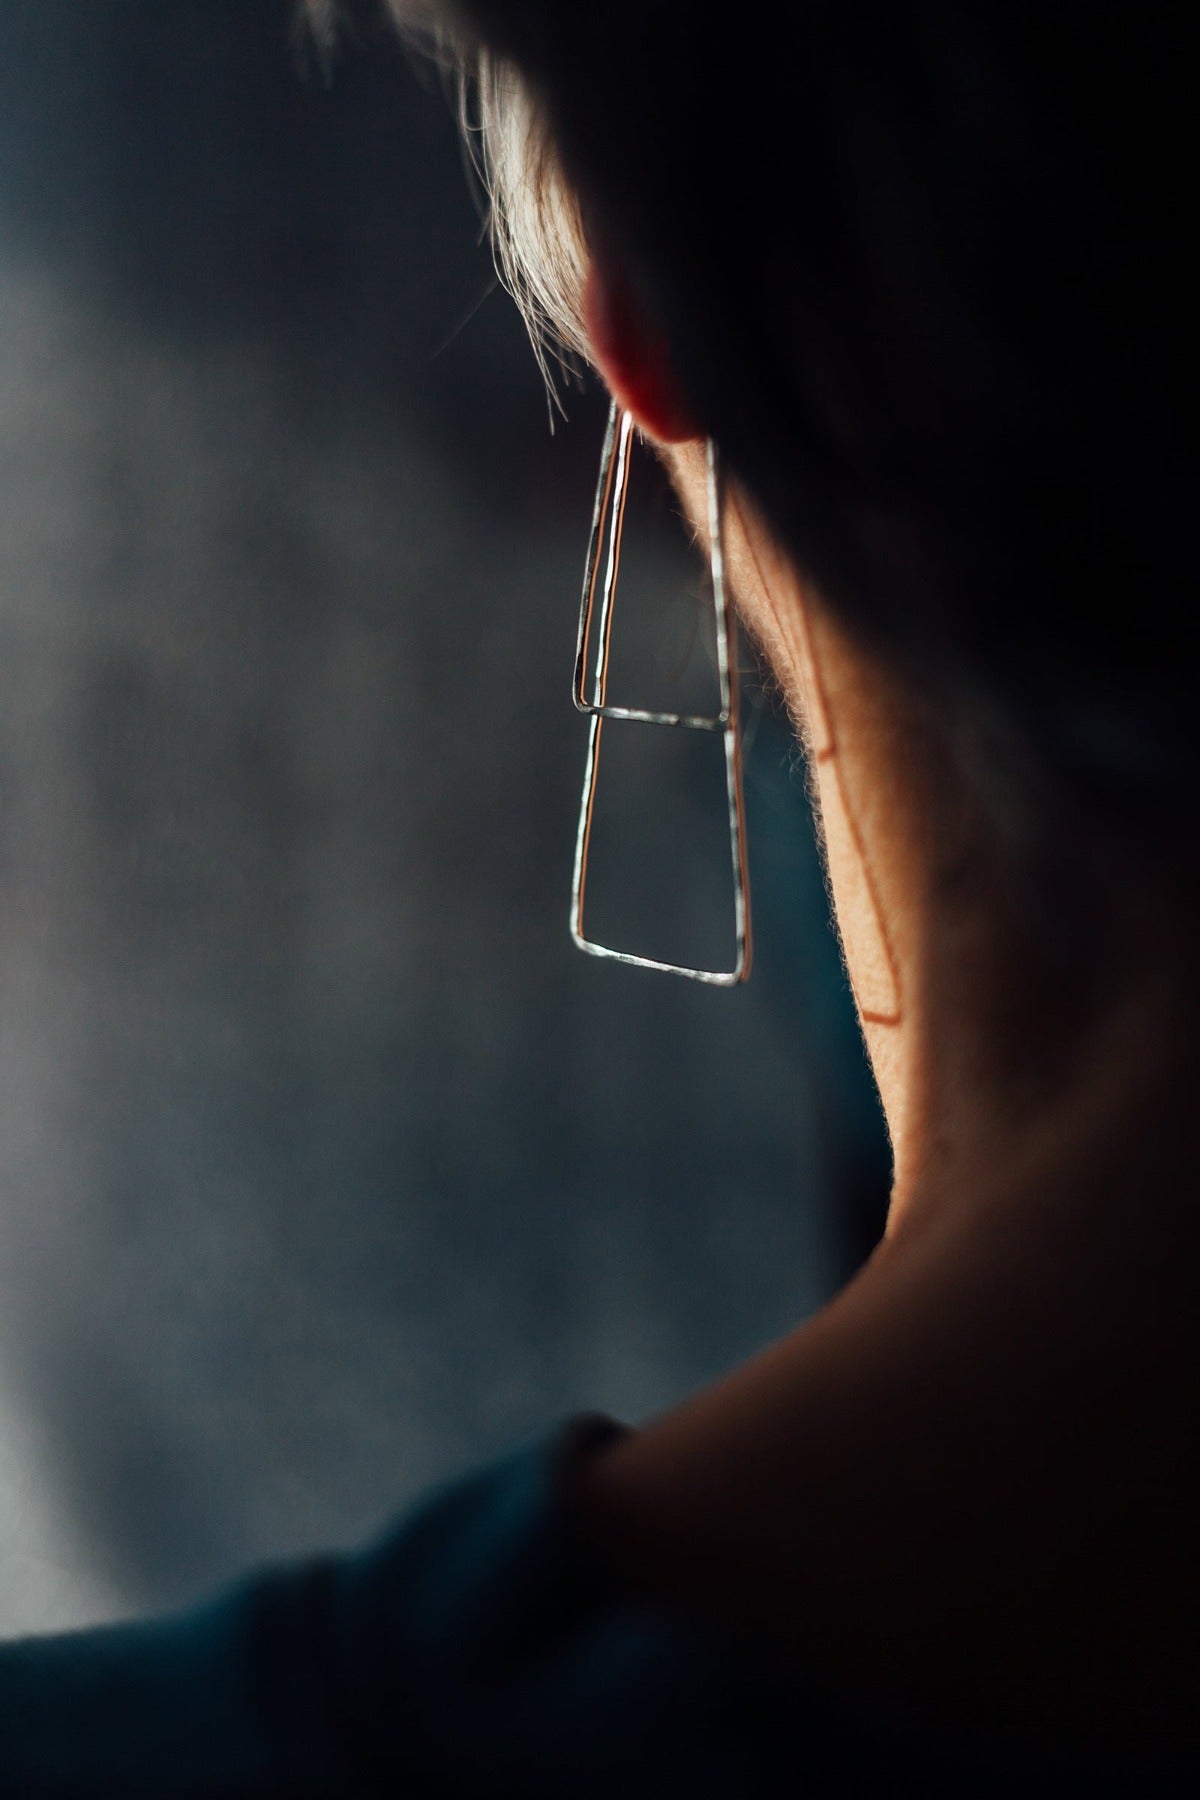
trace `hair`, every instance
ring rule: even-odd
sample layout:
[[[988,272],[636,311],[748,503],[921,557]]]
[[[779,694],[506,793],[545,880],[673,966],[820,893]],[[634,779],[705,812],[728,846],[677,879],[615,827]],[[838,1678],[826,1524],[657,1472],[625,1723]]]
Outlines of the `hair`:
[[[1191,561],[1196,409],[1189,354],[1197,310],[1187,275],[1196,131],[1190,6],[1143,0],[814,0],[714,29],[684,0],[610,0],[603,10],[542,0],[389,0],[392,12],[463,71],[464,121],[489,193],[498,267],[525,312],[535,344],[588,353],[579,302],[590,239],[619,253],[671,350],[693,409],[785,549],[844,621],[935,698],[949,738],[984,786],[1017,785],[1044,823],[1065,798],[1162,833],[1195,826],[1200,772],[1190,651],[1195,582]]]

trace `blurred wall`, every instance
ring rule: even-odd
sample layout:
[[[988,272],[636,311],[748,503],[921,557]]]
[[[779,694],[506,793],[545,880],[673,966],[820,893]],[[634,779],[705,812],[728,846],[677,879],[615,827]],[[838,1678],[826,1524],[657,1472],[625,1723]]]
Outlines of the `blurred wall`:
[[[285,0],[44,0],[0,9],[0,1632],[178,1600],[250,1559],[353,1538],[439,1475],[576,1406],[642,1418],[804,1316],[847,1274],[875,1230],[885,1159],[785,726],[763,702],[750,702],[749,808],[759,954],[753,983],[732,995],[592,962],[570,948],[565,913],[584,734],[568,695],[577,592],[604,406],[574,390],[555,434],[520,322],[494,284],[444,96],[364,14],[326,77],[300,47]],[[721,798],[648,744],[636,780],[697,821]],[[657,546],[642,570],[647,590],[680,578]],[[665,937],[686,926],[687,895],[658,908]]]

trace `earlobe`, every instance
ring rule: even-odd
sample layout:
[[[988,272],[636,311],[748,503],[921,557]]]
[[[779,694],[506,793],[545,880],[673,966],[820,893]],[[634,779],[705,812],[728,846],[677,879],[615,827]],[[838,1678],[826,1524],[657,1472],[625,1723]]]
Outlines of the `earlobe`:
[[[583,313],[595,364],[619,406],[630,413],[641,432],[661,443],[680,443],[704,436],[682,392],[665,335],[649,323],[624,277],[611,263],[590,262],[583,297]]]

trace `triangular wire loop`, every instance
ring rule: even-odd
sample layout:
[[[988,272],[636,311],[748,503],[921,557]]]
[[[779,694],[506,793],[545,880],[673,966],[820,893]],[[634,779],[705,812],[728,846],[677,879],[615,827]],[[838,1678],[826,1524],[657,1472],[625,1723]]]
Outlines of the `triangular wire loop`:
[[[608,665],[634,423],[613,401],[608,418],[586,559],[572,692],[576,707],[589,715],[589,739],[576,842],[569,927],[576,946],[591,955],[719,986],[734,986],[747,978],[751,960],[751,934],[736,666],[736,621],[728,597],[725,568],[720,462],[715,443],[707,440],[706,483],[720,710],[713,715],[660,712],[614,706],[607,703]],[[734,906],[735,960],[731,969],[713,970],[666,962],[603,945],[585,936],[583,918],[588,860],[603,721],[607,719],[723,733]],[[594,619],[596,628],[596,660],[588,693],[586,663]]]

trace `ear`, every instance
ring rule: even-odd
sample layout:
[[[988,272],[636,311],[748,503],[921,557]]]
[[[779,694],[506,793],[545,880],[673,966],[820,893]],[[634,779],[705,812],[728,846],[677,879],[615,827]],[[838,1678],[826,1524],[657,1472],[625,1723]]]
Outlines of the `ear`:
[[[679,443],[703,436],[677,379],[666,338],[649,323],[627,281],[613,263],[593,259],[588,268],[583,297],[583,314],[596,366],[620,407],[631,413],[636,424],[647,436],[662,443]]]

